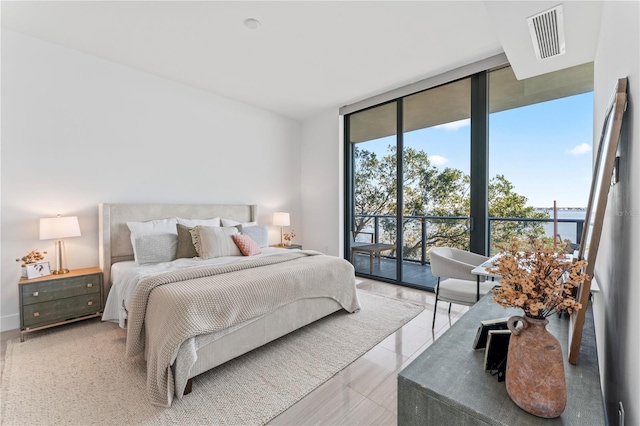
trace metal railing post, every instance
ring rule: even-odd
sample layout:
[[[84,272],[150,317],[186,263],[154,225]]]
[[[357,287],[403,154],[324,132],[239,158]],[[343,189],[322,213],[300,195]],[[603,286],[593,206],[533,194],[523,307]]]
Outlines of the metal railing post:
[[[490,218],[488,218],[487,223],[488,228],[487,231],[487,243],[488,245],[487,250],[488,256],[492,256],[491,249],[491,245],[492,223],[492,219]]]
[[[581,240],[583,232],[584,225],[584,221],[580,221],[576,222],[576,244],[581,244]]]
[[[374,243],[379,243],[379,218],[376,214],[376,216],[374,216]]]
[[[422,265],[426,265],[426,254],[427,250],[426,243],[427,236],[426,223],[426,219],[423,215],[423,217],[421,217],[421,263]]]

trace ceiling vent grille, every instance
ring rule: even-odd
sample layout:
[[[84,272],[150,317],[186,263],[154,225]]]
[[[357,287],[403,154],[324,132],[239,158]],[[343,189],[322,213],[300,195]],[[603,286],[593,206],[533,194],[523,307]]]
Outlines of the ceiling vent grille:
[[[535,53],[538,60],[540,60],[555,56],[561,55],[565,53],[565,42],[563,12],[563,5],[558,6],[528,18],[527,19]]]

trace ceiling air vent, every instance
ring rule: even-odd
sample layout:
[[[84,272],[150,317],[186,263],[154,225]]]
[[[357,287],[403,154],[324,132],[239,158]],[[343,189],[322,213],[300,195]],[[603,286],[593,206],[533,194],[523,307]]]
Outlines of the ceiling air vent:
[[[528,18],[527,20],[535,52],[537,59],[540,60],[551,57],[561,55],[565,53],[565,41],[563,15],[563,5],[558,6]]]

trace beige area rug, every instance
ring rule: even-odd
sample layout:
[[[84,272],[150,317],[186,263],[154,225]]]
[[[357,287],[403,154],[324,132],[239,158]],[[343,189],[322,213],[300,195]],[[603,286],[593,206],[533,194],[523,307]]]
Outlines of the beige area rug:
[[[24,344],[17,339],[8,342],[2,379],[1,398],[1,424],[6,425],[129,425],[133,424],[176,425],[228,424],[241,425],[264,424],[305,396],[421,312],[425,307],[359,290],[362,309],[357,313],[338,312],[199,376],[194,380],[193,393],[173,402],[171,409],[152,406],[147,399],[145,365],[141,358],[125,359],[125,332],[115,324],[86,321],[27,335]]]

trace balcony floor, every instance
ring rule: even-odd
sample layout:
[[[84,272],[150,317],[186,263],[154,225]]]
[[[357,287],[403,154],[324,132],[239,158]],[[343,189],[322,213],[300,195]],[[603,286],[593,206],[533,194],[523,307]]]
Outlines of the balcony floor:
[[[355,253],[355,267],[357,275],[367,276],[371,278],[384,278],[392,280],[396,280],[396,259],[383,257],[379,261],[376,257],[373,261],[372,275],[369,274],[369,256],[365,254]],[[403,282],[417,288],[430,291],[434,291],[437,282],[437,278],[433,276],[429,265],[422,265],[418,262],[403,261]]]

